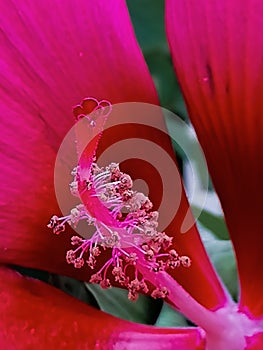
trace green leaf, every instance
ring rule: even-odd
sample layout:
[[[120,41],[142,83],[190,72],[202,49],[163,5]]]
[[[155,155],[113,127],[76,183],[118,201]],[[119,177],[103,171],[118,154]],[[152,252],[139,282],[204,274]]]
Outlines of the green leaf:
[[[148,324],[154,324],[159,314],[162,304],[161,300],[154,300],[148,297],[144,296],[139,296],[138,300],[135,302],[130,301],[127,296],[128,292],[125,290],[117,288],[103,289],[98,285],[94,284],[90,284],[86,283],[86,288],[92,293],[96,300],[101,310],[118,317],[127,320],[139,323]]]
[[[51,274],[49,278],[49,283],[54,286],[60,289],[66,293],[84,302],[85,303],[95,307],[99,309],[98,303],[97,302],[92,293],[89,292],[85,286],[86,285],[82,282],[69,277],[56,275],[55,274]]]
[[[187,114],[185,105],[176,77],[174,70],[166,37],[164,20],[165,14],[164,15],[165,0],[127,0],[128,7],[137,38],[155,83],[159,96],[161,105],[177,114],[186,120]]]
[[[45,282],[48,282],[49,278],[49,273],[45,271],[30,268],[22,267],[17,265],[13,265],[12,268],[19,272],[21,274],[25,276],[31,277]]]
[[[209,231],[205,227],[198,223],[198,228],[203,242],[207,252],[217,272],[221,278],[234,300],[237,300],[239,291],[238,290],[238,276],[237,272],[236,261],[231,240],[221,240],[216,237]]]
[[[187,327],[188,323],[185,317],[180,313],[174,310],[171,306],[164,302],[163,305],[162,309],[157,320],[155,324],[155,326],[162,327]]]
[[[177,114],[184,119],[188,118],[187,117],[187,113],[185,105],[181,91],[176,78],[172,62],[169,53],[162,51],[155,51],[157,50],[145,53],[145,58],[154,81],[159,97],[161,105]]]
[[[224,217],[220,215],[216,215],[207,210],[203,209],[198,219],[199,222],[205,227],[212,232],[218,238],[222,240],[227,240],[229,239],[229,235],[227,227],[225,223]],[[194,214],[195,210],[199,213],[200,212],[198,207],[196,206],[191,206]]]
[[[137,38],[142,49],[144,53],[154,50],[158,49],[159,50],[168,52],[168,48],[166,40],[164,21],[164,0],[127,0],[127,3]]]
[[[209,256],[216,270],[227,288],[234,299],[237,300],[238,294],[238,279],[237,272],[236,263],[231,241],[227,241],[215,239],[205,242],[205,246]]]

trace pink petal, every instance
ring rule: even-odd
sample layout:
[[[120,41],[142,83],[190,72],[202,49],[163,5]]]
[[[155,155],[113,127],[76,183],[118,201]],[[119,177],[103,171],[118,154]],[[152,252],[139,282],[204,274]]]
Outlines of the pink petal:
[[[54,288],[36,280],[23,277],[17,273],[2,267],[0,271],[0,290],[1,300],[0,309],[1,313],[0,328],[0,342],[2,348],[20,350],[36,348],[40,350],[53,349],[134,349],[140,347],[147,349],[172,349],[176,348],[184,350],[199,349],[205,349],[204,332],[197,328],[187,329],[167,329],[141,325],[121,320],[88,306]]]
[[[263,39],[261,32],[263,21],[263,3],[259,0],[229,1],[225,0],[211,1],[199,1],[167,0],[166,15],[168,36],[174,63],[187,104],[191,119],[196,129],[200,141],[205,152],[214,185],[220,197],[236,253],[241,286],[240,308],[244,311],[250,310],[256,316],[263,315],[263,300],[262,296],[263,280],[261,272],[263,267],[262,252],[263,241],[261,217],[262,213],[262,205],[260,197],[262,190],[263,166],[263,153],[262,140],[263,124],[261,116],[263,108],[263,82],[262,78]]]

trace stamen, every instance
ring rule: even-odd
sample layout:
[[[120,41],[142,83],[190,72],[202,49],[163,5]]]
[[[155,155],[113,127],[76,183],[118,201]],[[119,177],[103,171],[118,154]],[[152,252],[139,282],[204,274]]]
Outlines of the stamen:
[[[99,220],[99,212],[97,217],[93,217],[84,205],[80,204],[71,210],[69,215],[61,218],[53,216],[47,226],[52,229],[55,235],[65,231],[65,224],[67,223],[76,229],[80,221],[84,221],[95,228],[93,235],[87,239],[72,235],[71,244],[75,249],[67,250],[66,257],[67,264],[71,264],[76,268],[81,268],[86,264],[92,271],[98,263],[96,259],[101,253],[101,249],[112,249],[111,258],[94,274],[90,278],[90,283],[99,283],[102,288],[111,288],[110,275],[118,283],[128,289],[128,298],[135,301],[138,297],[138,293],[147,293],[149,288],[146,281],[140,271],[140,266],[157,273],[161,271],[181,267],[188,267],[192,264],[190,258],[186,256],[181,256],[173,249],[167,251],[172,243],[172,237],[167,236],[165,232],[158,232],[158,211],[152,211],[153,205],[149,198],[142,193],[132,189],[133,182],[130,176],[122,172],[117,163],[112,163],[105,167],[101,167],[94,161],[91,166],[89,178],[83,180],[87,190],[92,190],[91,199],[95,197],[102,202],[112,217],[117,222],[117,227],[111,227]],[[80,166],[76,166],[72,171],[73,179],[70,185],[72,195],[79,197],[78,186]],[[169,290],[161,286],[152,292],[152,298],[166,298]],[[81,113],[82,109],[78,106],[76,113]],[[91,102],[97,101],[92,99]]]
[[[151,294],[151,295],[154,299],[161,298],[165,299],[168,296],[169,292],[166,287],[160,287],[162,288],[158,288],[154,290]]]

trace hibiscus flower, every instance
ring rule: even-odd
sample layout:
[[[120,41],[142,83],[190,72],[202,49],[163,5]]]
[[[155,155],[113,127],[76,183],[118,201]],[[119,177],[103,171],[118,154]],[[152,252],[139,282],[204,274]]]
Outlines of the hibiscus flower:
[[[0,242],[1,280],[1,346],[8,349],[43,348],[104,348],[131,349],[138,345],[157,350],[165,343],[165,348],[196,349],[205,348],[205,340],[211,349],[234,349],[260,347],[262,306],[260,295],[261,280],[257,281],[260,252],[259,203],[255,198],[259,188],[262,171],[255,155],[260,131],[252,122],[260,110],[260,81],[256,78],[260,67],[260,36],[255,44],[248,45],[248,39],[255,35],[261,19],[259,1],[247,2],[239,6],[227,6],[227,2],[212,1],[211,9],[203,0],[202,5],[206,15],[201,27],[199,9],[193,4],[186,8],[183,1],[167,1],[167,29],[175,64],[190,113],[207,156],[210,170],[224,209],[237,256],[242,292],[238,307],[230,300],[208,259],[194,224],[184,235],[177,235],[189,207],[184,192],[178,210],[167,230],[171,237],[176,235],[176,244],[185,255],[191,257],[192,266],[185,270],[173,270],[170,274],[159,272],[156,278],[165,286],[171,287],[168,301],[176,306],[201,328],[177,329],[161,329],[129,323],[99,312],[40,282],[23,277],[3,265],[14,264],[71,276],[83,280],[89,279],[92,273],[88,266],[75,270],[65,259],[65,249],[70,243],[69,235],[60,235],[55,240],[46,227],[47,219],[59,211],[53,185],[53,174],[56,155],[63,138],[74,122],[69,116],[70,108],[87,96],[95,96],[99,100],[107,99],[113,104],[121,102],[143,102],[158,104],[156,91],[134,35],[125,3],[121,1],[100,1],[96,2],[80,0],[76,5],[73,1],[23,2],[3,1],[1,18],[2,36],[1,78],[2,156],[2,183],[6,184],[1,192],[2,215],[1,220],[2,234]],[[169,138],[163,135],[162,139],[145,129],[142,136],[162,145],[169,154],[173,153]],[[242,37],[234,35],[248,13],[255,21],[253,27],[248,21]],[[124,171],[134,176],[145,170],[127,166]],[[236,62],[246,47],[246,65]],[[130,137],[138,131],[131,128],[124,130],[123,137]],[[210,122],[218,141],[215,145],[211,140]],[[158,201],[158,191],[150,192],[152,202]],[[104,134],[99,147],[112,141]],[[216,57],[215,48],[220,42],[222,56]],[[244,181],[253,173],[253,180],[249,188]],[[221,22],[226,23],[225,36],[220,34]],[[224,11],[237,11],[236,16],[226,16]],[[199,27],[200,35],[197,41],[192,38]],[[229,38],[231,50],[227,51],[225,38]],[[229,114],[237,123],[225,122]],[[248,152],[245,164],[243,149]],[[211,41],[216,33],[220,40]],[[229,179],[222,175],[222,166]],[[250,129],[244,129],[243,123],[247,123]],[[231,136],[238,130],[237,139]],[[230,62],[230,75],[226,62]],[[209,23],[213,31],[207,30]],[[238,104],[241,97],[243,105]],[[244,148],[244,139],[248,146]]]

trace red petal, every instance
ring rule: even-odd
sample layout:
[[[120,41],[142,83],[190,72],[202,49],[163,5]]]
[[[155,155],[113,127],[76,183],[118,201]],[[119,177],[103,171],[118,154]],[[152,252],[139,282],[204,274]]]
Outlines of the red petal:
[[[263,84],[262,75],[263,39],[261,32],[263,21],[263,5],[261,0],[230,1],[226,0],[209,1],[203,0],[199,1],[167,0],[167,30],[174,63],[187,104],[190,115],[205,153],[212,178],[222,204],[236,253],[241,286],[241,307],[245,312],[248,308],[256,316],[263,315],[263,300],[262,296],[263,280],[261,271],[263,267],[262,252],[263,241],[261,215],[262,217],[262,205],[260,197],[262,190],[263,166],[263,149],[262,144],[263,120],[260,116],[263,110]]]
[[[2,348],[19,350],[36,348],[40,350],[53,349],[133,349],[140,347],[147,349],[172,349],[176,348],[184,350],[199,349],[205,349],[204,333],[199,328],[185,329],[167,329],[141,325],[124,321],[104,313],[82,303],[58,290],[39,281],[23,277],[17,273],[5,268],[0,268],[0,291],[1,299],[0,310],[1,314],[0,327],[0,342]]]
[[[1,192],[0,204],[2,209],[1,224],[3,230],[0,243],[0,261],[7,263],[14,263],[77,276],[84,279],[90,275],[85,269],[77,270],[65,263],[64,257],[69,245],[69,234],[55,239],[45,227],[51,215],[58,212],[52,182],[55,155],[63,137],[73,122],[69,113],[70,107],[86,96],[94,96],[99,99],[108,99],[113,103],[125,101],[146,101],[152,103],[158,103],[153,84],[135,38],[124,2],[107,1],[91,2],[80,0],[77,5],[52,0],[44,3],[38,1],[13,3],[5,2],[1,5],[5,16],[1,19],[3,31],[1,42],[2,52],[1,61],[3,78],[1,82],[2,104],[2,140],[3,144],[1,182],[7,184]],[[199,302],[210,307],[214,307],[224,303],[225,296],[210,265],[194,227],[191,234],[181,235],[183,249],[194,261],[195,267],[177,278]],[[185,198],[176,220],[181,221],[188,206]],[[166,137],[161,143],[158,134],[154,138],[172,153],[170,142]],[[157,190],[153,200],[159,196]],[[191,283],[199,278],[199,283]]]
[[[2,166],[0,178],[3,187],[0,195],[1,219],[0,261],[35,267],[72,275],[76,271],[66,264],[64,258],[69,242],[69,235],[54,240],[46,226],[51,215],[58,212],[53,185],[54,162],[57,150],[65,134],[74,123],[74,119],[71,114],[71,107],[87,96],[94,96],[99,99],[108,99],[113,103],[125,101],[147,101],[153,103],[158,103],[153,83],[135,37],[124,1],[104,1],[96,2],[81,0],[76,3],[51,0],[44,3],[40,1],[18,2],[2,1],[1,10],[6,15],[1,17],[1,83],[1,162]],[[87,274],[84,270],[78,273],[84,278]]]

